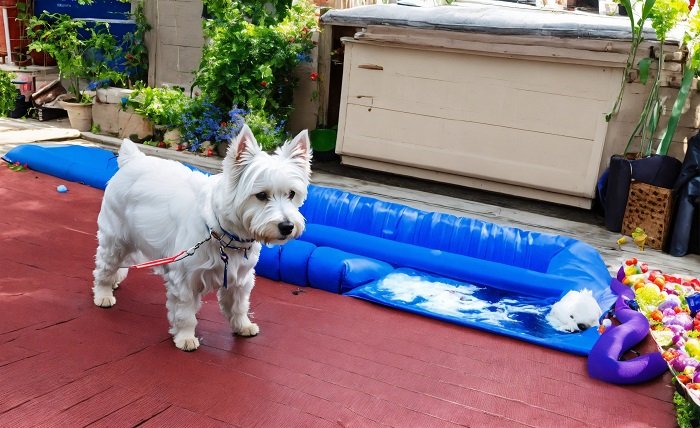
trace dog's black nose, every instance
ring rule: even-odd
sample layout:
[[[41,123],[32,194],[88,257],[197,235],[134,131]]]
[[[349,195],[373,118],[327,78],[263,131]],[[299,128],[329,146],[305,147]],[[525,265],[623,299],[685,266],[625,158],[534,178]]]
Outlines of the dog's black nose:
[[[586,330],[589,326],[589,325],[582,323],[578,323],[577,326],[580,331],[582,331]]]
[[[283,221],[278,224],[278,228],[281,234],[284,236],[291,234],[294,228],[294,224],[292,222],[288,221]]]

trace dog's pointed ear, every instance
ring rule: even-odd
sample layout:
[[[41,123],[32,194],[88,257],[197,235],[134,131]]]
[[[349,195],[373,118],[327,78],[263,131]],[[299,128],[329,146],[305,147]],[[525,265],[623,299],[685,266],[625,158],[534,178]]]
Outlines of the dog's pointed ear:
[[[249,158],[251,158],[261,151],[260,146],[253,133],[247,125],[243,125],[243,127],[236,137],[231,142],[226,153],[226,157],[231,156],[236,163],[244,162]]]
[[[307,174],[310,174],[310,165],[312,154],[311,145],[308,130],[303,130],[291,140],[286,142],[284,145],[277,149],[277,153],[282,157],[284,157],[296,162],[307,171]]]
[[[262,150],[261,149],[251,130],[246,123],[244,124],[241,130],[235,138],[230,143],[227,152],[226,159],[236,164],[246,163]]]

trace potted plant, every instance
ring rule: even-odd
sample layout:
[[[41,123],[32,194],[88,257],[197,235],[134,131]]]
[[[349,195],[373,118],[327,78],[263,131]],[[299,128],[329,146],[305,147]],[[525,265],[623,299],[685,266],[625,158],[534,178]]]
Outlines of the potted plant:
[[[604,193],[605,226],[608,230],[616,232],[621,231],[629,192],[632,181],[637,181],[658,187],[672,188],[681,169],[681,161],[667,154],[690,89],[691,84],[698,71],[700,64],[700,51],[697,47],[700,40],[700,16],[696,13],[690,14],[687,3],[677,0],[645,0],[642,5],[641,13],[636,22],[634,15],[629,17],[633,35],[633,43],[625,72],[629,71],[633,63],[637,45],[641,42],[642,27],[649,18],[659,44],[654,50],[657,64],[655,77],[651,82],[649,94],[643,106],[641,115],[628,140],[627,145],[621,155],[611,156]],[[659,94],[660,76],[664,61],[664,46],[667,34],[681,21],[688,21],[679,52],[687,51],[682,80],[675,103],[665,126],[661,125],[664,109],[662,100]],[[650,64],[654,58],[648,57],[639,61],[638,65],[640,81],[646,85],[650,72]],[[612,113],[618,108],[622,97],[623,82],[619,95]],[[631,0],[621,0],[621,4],[631,11]],[[631,150],[635,141],[639,143],[638,150]]]
[[[92,93],[88,92],[88,88],[94,89],[96,85],[124,79],[123,73],[113,70],[117,60],[121,53],[121,49],[116,43],[115,39],[109,32],[109,24],[100,22],[91,23],[81,20],[74,20],[68,15],[43,12],[39,17],[30,17],[27,32],[32,41],[29,46],[30,51],[45,52],[54,57],[58,65],[60,78],[68,81],[68,89],[70,96],[63,100],[61,104],[68,112],[71,126],[81,131],[90,131],[92,122]]]
[[[129,108],[135,113],[150,121],[161,134],[158,139],[172,146],[176,146],[180,143],[179,130],[183,124],[183,113],[187,105],[189,99],[184,93],[183,88],[170,88],[164,87],[160,88],[142,87],[134,90],[130,95],[125,104]]]
[[[309,75],[310,80],[316,82],[317,89],[312,92],[311,102],[318,103],[317,126],[309,134],[312,149],[313,149],[315,160],[329,160],[335,158],[335,149],[337,137],[337,126],[330,126],[326,125],[327,118],[324,112],[322,101],[320,99],[320,93],[319,89],[321,81],[321,77],[318,72],[313,72]]]

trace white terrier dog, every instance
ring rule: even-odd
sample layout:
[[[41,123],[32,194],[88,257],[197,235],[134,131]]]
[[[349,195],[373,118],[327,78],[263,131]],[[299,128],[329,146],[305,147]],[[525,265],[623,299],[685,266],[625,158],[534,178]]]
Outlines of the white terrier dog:
[[[201,305],[201,294],[218,289],[218,302],[234,333],[243,336],[255,336],[260,328],[248,318],[249,297],[254,285],[254,271],[262,244],[282,244],[300,235],[304,229],[304,219],[298,209],[306,198],[310,172],[311,150],[307,131],[303,131],[271,155],[263,151],[246,124],[229,147],[221,174],[210,176],[191,170],[178,162],[146,156],[130,140],[124,140],[118,156],[119,170],[108,183],[98,218],[98,243],[93,291],[95,305],[107,308],[117,303],[113,291],[126,277],[130,262],[166,258],[185,250],[177,262],[159,266],[154,269],[166,281],[168,320],[175,345],[181,350],[192,351],[198,348],[199,340],[195,335],[196,315]]]
[[[602,310],[589,289],[584,289],[580,291],[571,290],[555,303],[546,318],[553,328],[560,331],[571,332],[581,331],[598,324],[602,314]]]

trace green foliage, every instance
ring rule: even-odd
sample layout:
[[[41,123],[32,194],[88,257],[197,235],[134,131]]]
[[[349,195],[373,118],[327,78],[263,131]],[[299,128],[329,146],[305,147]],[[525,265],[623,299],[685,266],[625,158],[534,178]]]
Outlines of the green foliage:
[[[623,152],[627,153],[634,139],[639,137],[640,145],[638,152],[641,156],[650,156],[654,143],[658,140],[657,154],[666,155],[668,151],[689,93],[691,84],[700,67],[700,52],[696,49],[700,36],[700,19],[696,12],[689,13],[688,4],[683,0],[644,0],[641,17],[635,22],[630,13],[633,36],[633,44],[630,55],[633,59],[632,52],[636,52],[637,47],[642,40],[642,28],[646,19],[650,19],[659,43],[656,51],[657,71],[639,119]],[[680,88],[665,129],[661,133],[658,139],[656,133],[664,109],[659,93],[660,77],[664,62],[664,45],[669,32],[685,19],[687,24],[679,50],[688,49],[688,55]],[[640,81],[646,83],[651,58],[644,58],[639,62]],[[623,77],[622,87],[613,111],[607,118],[617,111],[629,68],[626,67]],[[630,0],[619,0],[628,10],[632,10]]]
[[[695,12],[695,13],[690,14],[687,25],[687,28],[683,38],[683,44],[688,48],[689,67],[696,69],[700,69],[700,49],[698,49],[698,45],[700,42],[700,13]]]
[[[254,25],[273,25],[284,19],[292,3],[292,0],[247,0],[243,1],[235,0],[204,0],[207,10],[207,15],[214,20],[218,20],[225,16],[227,12],[234,8],[242,13],[246,20]]]
[[[613,116],[616,115],[619,110],[623,96],[626,82],[629,74],[634,64],[638,48],[643,40],[643,27],[651,12],[656,0],[644,0],[641,16],[635,22],[632,4],[630,0],[619,0],[620,4],[624,6],[627,11],[630,22],[632,35],[632,43],[622,76],[622,80],[616,101],[610,113],[605,116],[606,121],[610,121]]]
[[[12,82],[13,75],[5,71],[0,70],[0,116],[4,117],[15,108],[16,99],[19,93],[16,86]]]
[[[202,59],[194,83],[211,102],[225,110],[238,106],[260,114],[260,117],[270,117],[278,124],[285,122],[292,110],[293,90],[297,83],[293,71],[297,64],[306,58],[314,46],[310,36],[317,27],[314,6],[304,1],[291,5],[289,0],[264,1],[204,0],[210,17],[203,22],[204,34],[208,41],[204,48]],[[264,7],[266,3],[273,7]]]
[[[53,14],[44,12],[38,17],[30,16],[27,31],[28,36],[32,41],[29,45],[29,49],[39,52],[45,52],[54,57],[57,63],[61,77],[70,80],[69,90],[74,97],[81,102],[89,102],[91,98],[79,89],[80,79],[91,81],[121,81],[125,75],[112,69],[111,65],[121,54],[121,48],[116,45],[115,38],[109,33],[109,24],[98,22],[93,25],[88,25],[86,21],[72,19],[68,14]],[[87,33],[85,38],[80,33]]]
[[[124,50],[124,56],[127,80],[129,88],[140,82],[144,84],[147,80],[148,68],[148,50],[145,44],[145,36],[152,28],[145,17],[143,1],[139,1],[134,12],[132,17],[135,22],[135,30],[124,35],[123,42],[125,43]]]
[[[281,127],[276,124],[274,118],[267,116],[261,111],[256,111],[250,113],[245,116],[245,122],[250,128],[258,143],[264,150],[269,151],[284,143],[286,135],[285,134]]]
[[[674,134],[680,119],[683,108],[689,95],[691,85],[694,77],[697,76],[700,69],[700,50],[698,46],[700,42],[700,16],[697,12],[697,8],[694,8],[692,13],[688,13],[687,8],[681,17],[688,17],[687,25],[682,40],[682,47],[685,46],[688,51],[688,56],[686,62],[682,80],[677,97],[672,108],[667,127],[662,136],[658,147],[656,153],[663,155],[667,154]]]
[[[673,401],[675,406],[677,423],[679,428],[694,428],[700,426],[700,412],[695,404],[687,400],[677,392],[674,392]]]
[[[678,24],[682,19],[688,15],[688,2],[684,0],[656,0],[649,14],[653,28],[659,41],[665,41],[667,33]]]
[[[131,93],[127,101],[127,105],[133,108],[136,113],[146,117],[156,125],[162,125],[170,129],[183,127],[182,116],[187,106],[189,99],[184,93],[181,88],[159,88],[143,87],[135,90]]]

